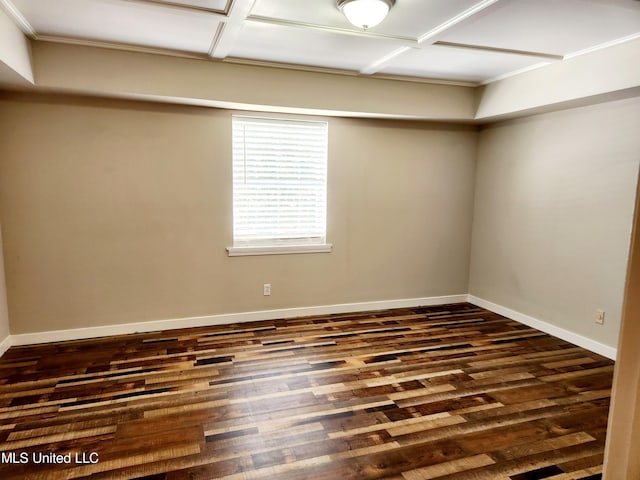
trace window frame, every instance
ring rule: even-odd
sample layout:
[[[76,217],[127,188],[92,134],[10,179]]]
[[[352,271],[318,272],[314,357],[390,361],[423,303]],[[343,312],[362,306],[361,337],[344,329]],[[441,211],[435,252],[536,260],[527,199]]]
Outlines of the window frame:
[[[325,119],[317,119],[301,118],[296,116],[264,115],[247,112],[239,112],[231,114],[232,133],[231,137],[232,149],[232,246],[225,247],[229,257],[243,256],[321,253],[331,253],[333,244],[327,242],[328,212],[328,160],[329,138],[329,121]],[[236,160],[234,156],[235,145],[234,140],[234,122],[236,118],[260,121],[265,120],[271,122],[276,122],[298,124],[306,123],[315,124],[323,124],[326,132],[324,151],[324,237],[317,237],[313,236],[296,238],[272,238],[254,243],[246,240],[238,240],[235,235],[236,231],[236,181],[233,170]]]

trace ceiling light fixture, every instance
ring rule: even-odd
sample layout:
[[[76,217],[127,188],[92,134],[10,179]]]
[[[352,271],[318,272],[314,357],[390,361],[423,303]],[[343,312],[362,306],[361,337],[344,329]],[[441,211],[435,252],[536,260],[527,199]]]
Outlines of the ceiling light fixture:
[[[366,29],[374,27],[384,20],[392,6],[395,4],[395,0],[337,0],[337,6],[351,23],[358,28]]]

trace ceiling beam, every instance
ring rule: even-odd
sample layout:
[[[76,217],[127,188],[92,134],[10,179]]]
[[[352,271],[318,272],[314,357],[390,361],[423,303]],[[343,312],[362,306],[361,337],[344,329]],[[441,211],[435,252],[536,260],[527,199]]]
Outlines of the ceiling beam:
[[[36,88],[52,92],[68,93],[207,106],[231,109],[304,114],[443,121],[469,122],[474,119],[476,97],[474,87],[408,82],[359,76],[352,76],[238,64],[219,61],[205,61],[152,54],[35,41],[33,45],[34,63],[39,75]]]

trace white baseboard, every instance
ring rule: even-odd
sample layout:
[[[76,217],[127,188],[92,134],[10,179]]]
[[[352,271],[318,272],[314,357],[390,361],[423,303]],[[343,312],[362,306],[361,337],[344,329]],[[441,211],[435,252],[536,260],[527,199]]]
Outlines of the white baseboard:
[[[467,301],[473,304],[504,316],[556,337],[574,344],[613,360],[616,360],[617,354],[617,349],[565,329],[497,304],[468,294]]]
[[[489,301],[467,294],[354,303],[246,312],[163,320],[104,326],[10,335],[0,343],[0,357],[12,346],[26,345],[100,337],[114,335],[149,332],[182,328],[209,326],[264,320],[367,311],[468,302],[562,339],[614,360],[617,355],[617,349],[535,318]]]
[[[13,339],[11,335],[9,335],[1,342],[0,343],[0,358],[13,344]]]
[[[408,307],[427,306],[466,302],[467,294],[444,296],[354,303],[320,306],[258,311],[164,320],[114,325],[11,335],[5,342],[9,341],[9,346],[16,345],[26,345],[100,337],[114,335],[149,332],[155,331],[239,323],[253,321],[316,315],[322,315]]]

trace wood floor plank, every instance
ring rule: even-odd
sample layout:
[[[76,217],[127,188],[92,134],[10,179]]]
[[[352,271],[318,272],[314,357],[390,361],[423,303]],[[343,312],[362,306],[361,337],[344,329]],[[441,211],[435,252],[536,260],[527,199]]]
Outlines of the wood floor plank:
[[[612,361],[476,306],[461,304],[338,314],[166,331],[11,348],[0,360],[0,476],[3,480],[76,478],[161,480],[190,479],[368,480],[373,479],[410,480],[432,479],[451,480],[596,479],[601,475],[613,368]],[[66,461],[40,462],[49,455]]]

